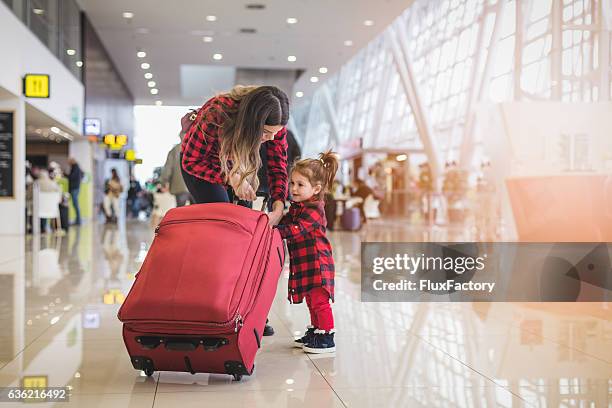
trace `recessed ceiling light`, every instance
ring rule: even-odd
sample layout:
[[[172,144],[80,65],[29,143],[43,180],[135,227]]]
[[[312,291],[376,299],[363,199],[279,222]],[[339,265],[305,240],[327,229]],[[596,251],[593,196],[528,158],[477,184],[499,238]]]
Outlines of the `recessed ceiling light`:
[[[145,62],[146,63],[142,63],[141,66],[142,69],[148,69],[150,68],[150,64]]]
[[[76,61],[75,63],[78,68],[79,66],[79,68],[83,66],[83,62],[81,61]]]
[[[263,10],[266,8],[265,4],[257,3],[251,3],[244,6],[248,9],[253,10]]]
[[[206,15],[206,20],[210,22],[214,22],[217,21],[217,17],[213,15],[208,15],[207,17]]]
[[[153,78],[153,74],[148,72],[144,74],[144,76],[146,79],[150,79]]]
[[[152,88],[156,86],[156,82],[154,81],[150,81],[147,83],[148,87]]]
[[[350,40],[346,40],[345,42],[344,40],[344,45],[348,47],[352,46],[353,44],[354,43]]]
[[[52,126],[51,128],[50,126],[50,130],[55,133],[59,133],[60,129],[58,127]]]
[[[213,41],[213,37],[211,36],[204,36],[203,38],[203,42],[208,43],[212,42]]]
[[[375,23],[371,20],[366,20],[362,23],[366,26],[373,26],[374,24]]]
[[[138,53],[137,51],[137,57],[141,58],[145,58],[147,54],[145,54],[147,53],[143,51],[139,51]]]
[[[162,106],[163,104],[164,103],[160,100],[157,100],[155,103],[156,106]]]
[[[296,56],[291,55],[287,57],[287,60],[290,62],[295,62],[297,60]]]
[[[310,82],[315,83],[319,81],[319,78],[317,76],[313,76],[310,78]]]
[[[296,97],[300,98],[304,96],[304,93],[301,91],[297,91],[295,94]]]
[[[213,55],[213,59],[216,60],[222,60],[223,56],[222,54],[218,53],[217,53]]]
[[[150,88],[150,93],[154,95],[158,94],[159,91],[157,90],[159,89],[153,88],[151,90]]]
[[[326,74],[328,72],[328,68],[326,67],[320,67],[319,69],[319,73],[324,74]]]
[[[72,56],[74,56],[76,54],[76,50],[72,49],[67,49],[66,51],[67,55]]]
[[[287,18],[286,22],[289,24],[296,24],[298,21],[298,19],[293,17],[289,17],[291,18]]]
[[[32,10],[34,14],[39,15],[43,15],[45,11],[44,9],[36,8],[35,8]]]
[[[134,13],[130,12],[123,12],[122,14],[123,18],[130,19],[132,19],[134,17]]]

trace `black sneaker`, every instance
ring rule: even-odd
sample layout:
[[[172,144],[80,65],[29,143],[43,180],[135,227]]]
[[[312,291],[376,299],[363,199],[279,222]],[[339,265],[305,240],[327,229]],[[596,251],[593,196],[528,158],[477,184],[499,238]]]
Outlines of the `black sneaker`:
[[[270,336],[274,335],[275,332],[272,326],[268,325],[268,320],[267,318],[265,328],[264,326],[263,336]]]
[[[315,330],[311,340],[304,344],[303,348],[304,352],[309,353],[321,354],[324,353],[332,353],[336,351],[334,340],[334,331],[333,329],[329,332],[322,330]]]
[[[314,336],[315,327],[309,325],[306,330],[305,335],[300,338],[294,340],[294,347],[299,348],[303,348],[304,344],[311,340],[312,336]]]

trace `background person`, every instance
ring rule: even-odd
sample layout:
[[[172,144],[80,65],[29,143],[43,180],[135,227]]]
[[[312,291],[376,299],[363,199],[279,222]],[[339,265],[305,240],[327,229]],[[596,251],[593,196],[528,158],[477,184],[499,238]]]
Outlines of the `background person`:
[[[71,157],[68,161],[70,166],[70,170],[68,176],[69,193],[70,193],[72,203],[75,210],[76,216],[75,220],[73,225],[81,225],[81,219],[80,208],[78,200],[80,190],[81,182],[83,178],[83,173],[80,167],[75,159]]]
[[[161,171],[160,177],[160,181],[163,185],[168,187],[170,193],[175,196],[177,207],[183,207],[188,201],[193,202],[182,175],[180,158],[181,148],[181,144],[179,143],[172,148],[169,152],[165,163]],[[179,135],[181,143],[184,137],[184,133],[182,131]]]

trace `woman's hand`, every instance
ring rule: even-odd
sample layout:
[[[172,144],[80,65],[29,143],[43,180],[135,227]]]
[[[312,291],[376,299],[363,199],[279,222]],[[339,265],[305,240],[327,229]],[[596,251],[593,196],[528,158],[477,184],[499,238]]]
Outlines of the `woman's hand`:
[[[255,200],[256,195],[251,185],[245,179],[240,185],[240,179],[241,177],[239,173],[234,173],[230,178],[229,183],[237,197],[242,200],[246,200],[251,201]]]
[[[275,201],[273,204],[273,208],[272,212],[268,213],[269,221],[269,225],[272,226],[277,225],[281,219],[283,215],[284,207],[284,203],[281,201]]]
[[[253,201],[256,199],[256,194],[251,185],[245,180],[242,184],[238,189],[234,189],[236,196],[242,200]]]

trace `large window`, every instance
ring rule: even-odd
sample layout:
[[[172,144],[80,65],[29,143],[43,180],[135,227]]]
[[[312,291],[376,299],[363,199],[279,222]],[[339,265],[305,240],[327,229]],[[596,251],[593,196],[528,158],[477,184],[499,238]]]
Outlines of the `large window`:
[[[308,106],[328,122],[338,124],[338,140],[329,139],[330,143],[342,143],[361,137],[364,147],[394,151],[399,149],[422,150],[424,137],[429,137],[438,157],[443,161],[460,159],[466,140],[474,153],[472,164],[478,166],[482,149],[481,141],[470,138],[473,128],[473,117],[478,104],[511,101],[551,101],[584,102],[609,101],[612,90],[612,40],[605,8],[609,2],[605,0],[416,0],[389,28],[361,50],[316,92]],[[320,109],[319,103],[328,102],[318,94],[330,92],[333,109]],[[419,129],[426,129],[428,134],[418,134]],[[392,38],[398,38],[399,44],[390,43]],[[308,121],[315,126],[320,126],[319,121]]]
[[[63,63],[77,78],[81,79],[83,63],[81,44],[80,10],[75,0],[3,0],[18,18],[24,22],[29,28],[50,51],[60,59]]]

